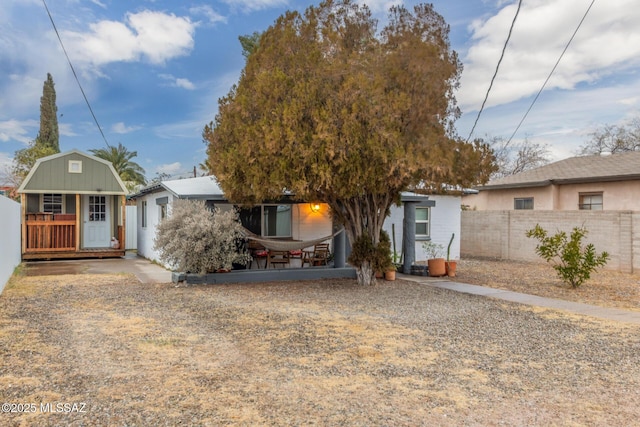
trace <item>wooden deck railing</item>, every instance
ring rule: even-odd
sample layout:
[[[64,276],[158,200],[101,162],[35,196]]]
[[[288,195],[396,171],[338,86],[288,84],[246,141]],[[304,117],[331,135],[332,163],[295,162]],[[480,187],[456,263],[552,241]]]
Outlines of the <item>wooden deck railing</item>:
[[[75,215],[71,214],[28,214],[25,221],[26,227],[26,252],[53,251],[71,251],[76,250],[76,224]]]

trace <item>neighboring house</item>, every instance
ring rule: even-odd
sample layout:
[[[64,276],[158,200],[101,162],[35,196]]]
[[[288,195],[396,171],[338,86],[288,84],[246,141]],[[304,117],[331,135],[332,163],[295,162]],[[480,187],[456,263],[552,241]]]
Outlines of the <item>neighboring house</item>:
[[[640,211],[640,152],[628,152],[614,155],[573,157],[520,173],[491,181],[486,185],[477,188],[479,194],[463,196],[462,203],[471,210],[552,210],[566,211],[571,210]]]
[[[124,255],[124,243],[118,248],[114,248],[113,239],[123,242],[125,234],[125,218],[124,207],[126,199],[126,188],[110,162],[76,150],[55,154],[38,160],[17,191],[21,197],[22,219],[22,259],[74,258],[79,257],[120,257]]]
[[[234,206],[227,200],[214,177],[209,176],[161,182],[146,188],[131,197],[136,200],[138,215],[138,254],[152,260],[159,260],[159,253],[153,248],[157,224],[168,214],[171,203],[176,199],[205,200],[208,206],[231,210]],[[240,219],[244,227],[259,236],[265,237],[307,241],[330,235],[334,229],[328,205],[323,203],[298,202],[287,196],[283,196],[281,200],[271,203],[266,203],[239,210]],[[452,251],[452,258],[459,256],[460,204],[460,197],[436,196],[435,199],[443,206],[436,213],[433,209],[436,203],[425,196],[407,193],[402,196],[404,207],[392,207],[390,217],[385,221],[384,228],[392,235],[392,223],[396,231],[397,252],[407,253],[401,249],[402,243],[403,223],[409,205],[416,208],[410,210],[413,216],[411,231],[419,235],[413,237],[417,259],[426,259],[421,247],[422,241],[433,239],[447,247],[452,232],[456,232],[456,239]]]

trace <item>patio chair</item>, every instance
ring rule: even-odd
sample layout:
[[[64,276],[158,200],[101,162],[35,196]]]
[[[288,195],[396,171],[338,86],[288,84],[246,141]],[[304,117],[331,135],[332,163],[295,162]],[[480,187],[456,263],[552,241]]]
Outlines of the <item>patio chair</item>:
[[[330,256],[329,245],[328,243],[322,243],[314,245],[313,251],[305,251],[304,256],[302,262],[302,267],[306,262],[311,266],[324,266],[328,265],[329,257]]]

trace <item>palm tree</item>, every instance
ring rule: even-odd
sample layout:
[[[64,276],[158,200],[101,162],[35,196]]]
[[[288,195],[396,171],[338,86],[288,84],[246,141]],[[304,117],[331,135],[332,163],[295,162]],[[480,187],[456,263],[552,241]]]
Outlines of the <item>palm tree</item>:
[[[106,148],[88,150],[95,156],[111,162],[122,180],[130,191],[137,185],[146,185],[146,180],[144,175],[145,171],[140,165],[131,160],[137,156],[137,151],[130,151],[119,142],[118,147],[110,146]]]

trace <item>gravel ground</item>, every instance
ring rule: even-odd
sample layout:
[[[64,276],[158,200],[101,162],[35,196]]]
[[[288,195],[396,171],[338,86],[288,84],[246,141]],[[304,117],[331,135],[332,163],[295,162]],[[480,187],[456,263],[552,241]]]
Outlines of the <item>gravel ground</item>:
[[[23,413],[0,413],[1,425],[83,425],[143,426],[292,425],[497,426],[501,425],[620,426],[639,425],[640,413],[640,328],[448,291],[400,280],[363,288],[348,280],[179,287],[168,284],[140,284],[130,275],[71,275],[15,278],[0,296],[0,401],[16,404],[9,408]],[[460,275],[466,279],[471,270],[460,267]]]

